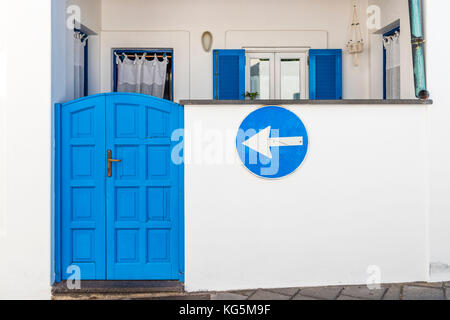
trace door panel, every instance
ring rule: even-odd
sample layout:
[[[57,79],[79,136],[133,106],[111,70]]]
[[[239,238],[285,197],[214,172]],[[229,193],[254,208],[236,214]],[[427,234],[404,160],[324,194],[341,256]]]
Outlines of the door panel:
[[[62,109],[61,118],[61,182],[62,217],[61,221],[62,235],[62,279],[65,280],[71,275],[66,272],[69,266],[79,266],[82,280],[89,280],[104,279],[106,275],[105,250],[105,185],[104,181],[105,171],[105,96],[99,96],[91,99],[85,99],[65,105]]]
[[[143,96],[133,95],[128,96],[110,95],[107,99],[106,119],[107,125],[107,149],[112,151],[113,158],[122,161],[113,163],[112,177],[107,178],[106,184],[107,188],[107,280],[174,280],[180,278],[178,245],[179,241],[179,213],[180,185],[179,168],[171,162],[171,130],[179,127],[179,116],[176,104],[157,99],[150,99]]]

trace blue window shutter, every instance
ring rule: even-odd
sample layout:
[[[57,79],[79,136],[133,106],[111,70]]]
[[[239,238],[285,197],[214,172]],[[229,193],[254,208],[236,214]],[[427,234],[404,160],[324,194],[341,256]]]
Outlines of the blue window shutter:
[[[309,55],[310,99],[313,100],[338,100],[342,99],[342,49],[312,49],[309,51]]]
[[[216,100],[245,100],[245,50],[222,50],[214,50],[213,53],[213,90],[214,88],[213,97]]]

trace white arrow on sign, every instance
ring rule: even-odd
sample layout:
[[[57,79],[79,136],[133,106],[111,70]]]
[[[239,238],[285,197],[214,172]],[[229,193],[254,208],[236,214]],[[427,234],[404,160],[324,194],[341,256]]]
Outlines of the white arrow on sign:
[[[242,143],[244,145],[257,152],[262,154],[270,159],[274,158],[273,157],[270,147],[295,146],[303,146],[303,137],[290,137],[274,138],[270,138],[271,130],[270,126],[263,130],[262,130],[257,134]]]

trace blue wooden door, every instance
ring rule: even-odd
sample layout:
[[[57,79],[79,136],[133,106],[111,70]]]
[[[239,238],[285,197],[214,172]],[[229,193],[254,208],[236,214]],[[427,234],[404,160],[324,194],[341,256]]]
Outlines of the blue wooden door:
[[[106,279],[106,257],[105,253],[106,241],[105,216],[106,212],[105,201],[105,104],[105,96],[97,96],[92,98],[84,99],[65,104],[61,110],[61,238],[62,252],[61,256],[62,272],[62,279],[65,280],[71,275],[70,266],[79,267],[81,279],[86,280]]]
[[[183,203],[183,167],[175,164],[171,158],[173,149],[179,142],[171,141],[172,131],[182,127],[182,107],[167,101],[147,96],[134,94],[107,94],[80,100],[63,106],[62,111],[62,225],[62,272],[70,265],[80,266],[82,280],[183,280],[183,221],[182,217]]]
[[[112,157],[121,162],[113,162],[111,176],[107,178],[107,280],[146,280],[150,274],[152,280],[180,279],[179,256],[179,216],[181,193],[179,182],[179,168],[171,160],[172,140],[171,140],[172,130],[179,127],[179,106],[167,101],[139,95],[112,95],[107,97],[107,140],[106,148],[111,151]]]

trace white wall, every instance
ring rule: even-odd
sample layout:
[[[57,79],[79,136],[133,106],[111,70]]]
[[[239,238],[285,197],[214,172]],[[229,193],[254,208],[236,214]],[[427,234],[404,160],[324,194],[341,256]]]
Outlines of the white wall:
[[[369,0],[369,5],[375,5],[379,6],[381,15],[381,29],[400,19],[400,30],[401,35],[400,39],[401,83],[401,99],[414,99],[415,95],[411,41],[409,10],[409,4],[408,0]],[[369,34],[370,52],[370,86],[371,90],[370,99],[383,99],[383,54],[382,35]]]
[[[289,106],[305,123],[311,141],[307,158],[300,169],[287,178],[275,181],[263,180],[248,172],[239,161],[220,163],[221,152],[225,151],[225,155],[236,155],[235,137],[241,122],[256,106],[186,106],[186,171],[186,288],[190,291],[352,284],[365,284],[370,275],[366,272],[370,265],[380,266],[382,283],[426,280],[428,276],[427,241],[427,222],[428,162],[427,106]],[[221,135],[229,137],[225,142],[210,139]],[[195,134],[200,130],[204,135]]]
[[[427,280],[429,261],[435,267],[430,279],[450,280],[449,220],[450,204],[450,140],[448,84],[450,43],[441,39],[450,5],[446,0],[426,1],[428,86],[435,103],[432,107],[305,106],[289,107],[307,123],[311,139],[310,154],[301,169],[288,179],[270,183],[258,180],[237,164],[226,166],[211,166],[187,165],[186,196],[187,256],[186,281],[188,289],[290,286],[308,284],[361,283],[367,279],[366,267],[372,264],[381,266],[383,282]],[[51,235],[51,102],[64,98],[57,69],[53,69],[53,87],[50,86],[51,64],[50,40],[51,0],[36,1],[24,0],[19,2],[7,1],[0,12],[3,29],[15,30],[3,36],[0,55],[8,60],[6,78],[2,63],[0,86],[0,149],[2,153],[0,164],[0,298],[17,298],[34,299],[50,297]],[[207,28],[217,35],[215,47],[224,46],[226,21],[241,28],[264,28],[272,16],[277,18],[271,27],[283,28],[299,27],[302,15],[300,8],[290,12],[268,5],[270,13],[251,5],[256,2],[247,2],[237,12],[227,11],[225,2],[216,5],[223,11],[222,23],[215,23],[213,14],[190,34],[192,43]],[[191,128],[198,120],[206,128],[234,130],[253,107],[187,107],[186,126]],[[144,19],[149,11],[138,12],[123,8],[123,18],[130,29],[178,29],[203,17],[203,13],[197,13],[186,3],[167,2],[167,8],[181,8],[192,15],[163,15],[167,20]],[[191,47],[190,54],[199,57],[190,66],[203,77],[210,76],[210,70],[203,70],[203,63],[210,60],[209,54],[201,53],[200,44]],[[277,202],[266,200],[275,187],[295,193],[296,203],[285,195],[280,195],[283,210],[278,210]],[[194,82],[190,92],[193,97],[210,97],[210,83]],[[112,5],[104,12],[105,26],[110,32],[117,27],[116,22],[107,12],[120,1],[108,0]],[[342,42],[330,36],[330,48]],[[193,141],[188,139],[186,143],[188,154],[192,151]],[[253,7],[253,15],[261,17],[245,21]],[[251,270],[241,268],[246,262],[253,266]],[[287,242],[297,242],[298,246],[283,246]],[[33,48],[33,60],[29,60],[29,48]],[[60,62],[53,56],[53,65],[58,67]],[[234,145],[228,144],[227,151],[234,151]],[[53,29],[54,39],[59,39],[58,32]],[[203,196],[206,185],[209,197]],[[237,1],[229,4],[236,9]],[[190,79],[198,77],[191,72]],[[148,2],[135,2],[147,6]],[[133,15],[143,18],[133,20]]]
[[[102,0],[102,36],[127,31],[127,36],[138,39],[134,46],[140,45],[166,47],[173,42],[172,33],[167,34],[167,40],[152,37],[151,33],[142,36],[141,32],[152,31],[183,31],[189,34],[189,46],[182,49],[190,51],[190,61],[176,59],[175,68],[180,68],[180,64],[189,64],[190,75],[181,74],[175,70],[175,79],[183,76],[182,82],[190,81],[189,95],[179,92],[185,88],[175,87],[175,95],[183,99],[212,99],[212,53],[205,53],[201,46],[201,36],[204,31],[210,31],[214,38],[213,49],[231,48],[237,40],[231,36],[231,32],[242,31],[258,31],[264,34],[260,43],[254,43],[258,37],[247,38],[248,43],[238,41],[240,46],[257,45],[265,46],[270,43],[282,46],[310,44],[309,38],[304,39],[291,31],[319,30],[328,32],[328,48],[344,48],[349,39],[352,14],[352,0],[276,0],[253,0],[241,1],[237,0],[221,1],[198,0],[194,1],[167,0],[163,1],[121,0]],[[344,61],[344,98],[369,98],[369,54],[367,49],[362,55],[359,68],[352,67],[352,56],[345,54]],[[102,91],[111,91],[109,73],[102,69]],[[367,0],[361,0],[361,17],[367,6]],[[363,23],[363,32],[367,40],[367,32]],[[110,49],[102,45],[102,53]],[[133,45],[131,40],[128,45]]]
[[[5,37],[1,37],[0,40],[0,154],[4,155],[7,151],[6,127],[7,121],[6,117],[7,115],[6,109],[7,77],[7,53],[6,44],[7,42]],[[6,197],[7,183],[6,179],[7,169],[7,164],[6,157],[0,156],[0,239],[6,236],[6,203],[7,195]],[[0,12],[0,28],[4,29],[7,25],[5,9]]]
[[[309,285],[366,282],[365,268],[368,263],[379,264],[382,268],[382,282],[394,282],[412,280],[448,281],[450,277],[450,196],[450,143],[450,99],[448,95],[448,76],[450,69],[448,61],[449,43],[441,39],[450,5],[447,1],[425,0],[425,7],[428,86],[435,103],[429,107],[402,108],[393,106],[372,108],[350,107],[297,107],[291,108],[304,119],[312,136],[310,153],[303,167],[292,178],[272,184],[257,181],[240,166],[200,166],[193,164],[187,166],[186,186],[187,256],[186,285],[189,290],[292,285]],[[205,128],[234,129],[251,109],[227,107],[187,107],[186,126],[191,128],[198,120]],[[274,187],[281,188],[294,188],[296,196],[303,200],[284,208],[300,207],[296,217],[291,210],[278,210],[273,203],[265,200]],[[329,135],[346,138],[341,152]],[[203,184],[214,191],[212,198],[201,197]],[[239,267],[258,259],[253,272]],[[275,211],[288,223],[283,224],[272,218]],[[289,247],[289,252],[282,251],[287,240],[299,245]],[[188,139],[186,144],[188,153],[192,152],[193,141]],[[303,232],[281,233],[291,227]],[[277,193],[288,205],[291,199]],[[225,232],[233,227],[232,238]],[[379,131],[379,123],[383,123],[383,130]],[[203,253],[218,252],[217,256]],[[225,205],[216,207],[215,201]],[[212,229],[210,237],[204,235]],[[226,183],[215,184],[220,179]],[[382,151],[381,156],[373,151]]]
[[[0,198],[0,224],[5,223],[0,228],[0,299],[45,299],[50,297],[51,230],[51,100],[51,1],[24,0],[3,2],[0,21],[4,23],[3,30],[12,32],[3,32],[2,37],[5,42],[5,53],[7,61],[6,88],[2,88],[4,95],[0,102],[4,119],[0,124],[0,134],[4,142],[1,155],[0,179],[2,184]]]
[[[431,279],[437,281],[450,279],[450,193],[450,128],[449,124],[450,118],[450,101],[448,79],[450,72],[450,66],[448,54],[450,50],[450,45],[448,41],[442,41],[442,30],[446,29],[448,18],[446,13],[450,10],[450,2],[443,0],[426,0],[425,16],[426,20],[426,39],[428,78],[429,89],[435,102],[429,113],[431,130],[430,135],[431,177],[431,187],[430,194],[431,198],[430,219],[430,249]]]

